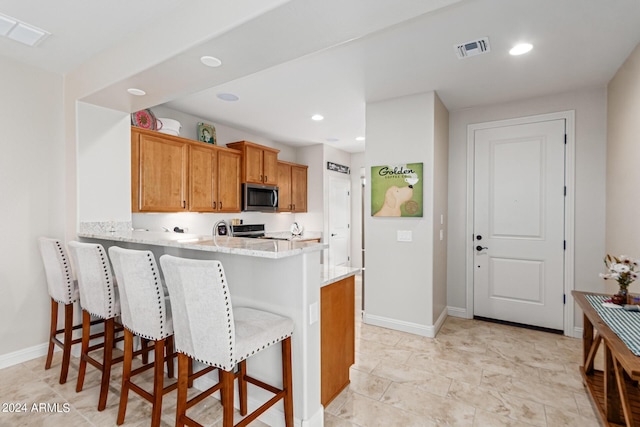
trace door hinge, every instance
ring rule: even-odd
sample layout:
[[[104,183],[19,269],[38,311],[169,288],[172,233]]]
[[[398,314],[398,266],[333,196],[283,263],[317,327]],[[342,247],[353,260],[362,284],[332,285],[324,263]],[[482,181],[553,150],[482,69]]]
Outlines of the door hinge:
[[[564,194],[565,198],[567,194],[567,188],[568,187],[564,186]]]
[[[565,134],[564,137],[564,143],[566,146],[567,142],[567,134]]]
[[[566,304],[566,294],[563,294],[563,304]]]
[[[566,250],[566,240],[563,240],[563,250]]]

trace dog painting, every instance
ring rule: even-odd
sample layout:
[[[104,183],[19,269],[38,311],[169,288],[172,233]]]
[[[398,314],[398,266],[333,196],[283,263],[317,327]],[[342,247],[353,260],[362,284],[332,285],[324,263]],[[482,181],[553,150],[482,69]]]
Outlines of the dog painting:
[[[400,187],[393,185],[386,190],[385,194],[384,203],[381,209],[376,212],[373,216],[401,217],[401,211],[400,206],[411,199],[413,195],[413,186]]]
[[[377,217],[422,217],[422,163],[413,163],[415,164],[389,165],[372,167],[371,178],[372,187],[371,208],[372,216]]]

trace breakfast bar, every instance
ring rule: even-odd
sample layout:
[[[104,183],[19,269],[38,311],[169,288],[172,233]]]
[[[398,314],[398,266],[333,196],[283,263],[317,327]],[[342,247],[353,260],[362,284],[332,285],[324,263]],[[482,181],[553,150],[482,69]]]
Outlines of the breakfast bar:
[[[157,258],[164,254],[197,259],[214,259],[222,261],[234,305],[256,308],[287,316],[295,322],[292,343],[294,414],[297,426],[323,426],[323,409],[321,395],[321,288],[350,278],[352,285],[354,275],[359,269],[345,268],[329,269],[322,266],[320,260],[321,252],[327,245],[311,241],[253,239],[223,236],[210,236],[165,232],[133,231],[113,232],[82,232],[77,235],[83,240],[101,243],[106,248],[114,245],[127,248],[151,250]],[[252,358],[248,365],[249,373],[263,381],[277,385],[281,382],[280,357],[277,346],[264,351]],[[249,388],[249,411],[254,409],[269,398],[268,394],[254,388]],[[273,411],[266,412],[261,419],[271,425],[282,425],[282,415]],[[217,379],[206,376],[195,382],[197,387],[207,387],[215,383]],[[346,383],[339,385],[342,389],[348,382],[348,364],[338,369],[343,377],[346,368]],[[343,288],[353,293],[353,285]],[[275,411],[282,411],[281,405],[275,407]],[[352,328],[355,318],[351,315]]]

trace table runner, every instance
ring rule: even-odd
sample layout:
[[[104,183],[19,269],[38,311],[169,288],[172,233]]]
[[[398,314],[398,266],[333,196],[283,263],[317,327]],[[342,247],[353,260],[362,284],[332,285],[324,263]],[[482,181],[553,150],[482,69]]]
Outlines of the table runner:
[[[595,295],[585,295],[586,298],[611,330],[624,342],[634,355],[640,356],[640,312],[634,311],[628,311],[621,308],[613,308],[605,307],[601,304],[606,300],[610,300],[610,297]]]

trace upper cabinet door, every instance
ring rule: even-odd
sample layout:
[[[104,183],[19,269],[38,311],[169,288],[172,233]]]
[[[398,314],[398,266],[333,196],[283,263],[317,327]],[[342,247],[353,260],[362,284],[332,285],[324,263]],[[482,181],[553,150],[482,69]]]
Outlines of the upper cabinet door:
[[[219,151],[218,154],[218,212],[241,212],[241,179],[240,175],[241,167],[241,154],[228,151]]]
[[[257,147],[251,146],[247,146],[244,153],[245,157],[245,178],[246,182],[259,184],[263,183],[264,176],[263,171],[263,150]]]
[[[278,197],[279,195],[279,203],[278,212],[289,212],[292,210],[291,191],[291,165],[287,163],[282,162],[278,162],[278,180],[277,184],[279,188]]]
[[[188,145],[183,143],[145,134],[140,134],[139,141],[139,168],[140,202],[139,207],[140,211],[157,212],[179,212],[187,210],[186,197],[188,157]]]
[[[278,165],[277,152],[272,151],[268,150],[263,150],[263,183],[266,185],[278,185]]]
[[[298,212],[307,212],[307,166],[299,166],[295,165],[291,167],[291,202],[293,206],[293,211]]]
[[[242,171],[241,176],[242,182],[249,183],[269,185],[277,185],[278,171],[278,161],[277,157],[279,150],[269,147],[264,146],[248,141],[236,141],[238,142],[228,143],[227,147],[233,149],[242,151]]]
[[[216,150],[206,146],[191,145],[189,153],[189,210],[199,212],[215,212],[217,201],[217,189],[215,183],[215,177],[217,173],[216,167],[217,161]]]

